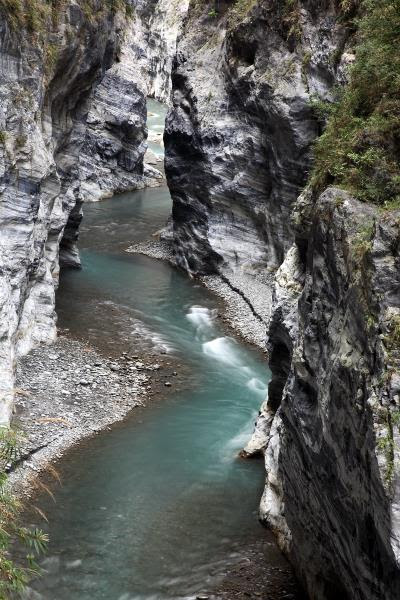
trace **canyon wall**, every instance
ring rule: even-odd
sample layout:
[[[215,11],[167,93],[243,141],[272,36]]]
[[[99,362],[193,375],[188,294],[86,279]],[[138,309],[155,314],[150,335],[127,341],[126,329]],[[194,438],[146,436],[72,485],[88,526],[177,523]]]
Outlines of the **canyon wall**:
[[[77,3],[71,1],[59,15],[28,13],[28,17],[2,6],[0,25],[0,119],[1,141],[0,145],[1,301],[1,323],[0,346],[1,385],[0,424],[8,421],[12,405],[15,357],[41,342],[53,340],[56,335],[54,305],[55,282],[58,277],[58,250],[69,215],[73,213],[79,193],[79,153],[85,138],[85,116],[88,111],[88,102],[94,87],[114,61],[121,41],[121,25],[118,15],[109,10],[101,10],[101,2],[93,3],[93,15],[86,15]],[[69,257],[74,254],[72,240],[66,239],[63,249]]]
[[[210,4],[205,12],[198,3],[191,3],[172,73],[173,89],[173,106],[166,123],[166,172],[174,201],[173,214],[177,258],[180,265],[195,273],[212,272],[216,267],[277,269],[291,243],[289,219],[292,206],[307,177],[310,161],[310,147],[318,133],[318,124],[309,100],[314,94],[326,97],[332,85],[342,77],[342,63],[331,58],[338,46],[345,47],[348,31],[336,23],[336,14],[327,1],[319,11],[310,1],[300,15],[291,15],[293,19],[301,19],[302,43],[298,41],[284,15],[284,3],[273,1],[253,5],[247,18],[242,19],[232,2],[219,2],[219,16],[213,15]]]
[[[330,187],[319,194],[305,188],[312,162],[312,144],[322,129],[313,100],[330,98],[335,85],[345,83],[348,66],[353,63],[353,26],[342,8],[354,4],[324,0],[221,1],[207,5],[193,0],[188,4],[158,0],[104,3],[99,0],[25,3],[21,0],[11,11],[8,1],[0,6],[0,38],[0,424],[7,424],[12,408],[15,358],[42,342],[51,342],[56,336],[54,304],[60,260],[71,266],[80,266],[76,243],[83,202],[150,184],[159,176],[143,159],[146,147],[146,94],[168,102],[172,85],[172,100],[165,131],[166,171],[173,200],[173,241],[178,264],[193,275],[217,272],[247,299],[267,327],[272,380],[255,432],[244,453],[264,452],[267,474],[260,517],[272,528],[312,598],[394,599],[399,597],[400,523],[400,492],[398,471],[400,374],[399,213],[361,203],[339,188]]]
[[[292,2],[265,2],[221,2],[204,5],[191,1],[172,71],[173,103],[166,122],[166,172],[173,200],[173,238],[178,264],[194,275],[218,272],[246,297],[253,283],[270,304],[270,319],[266,319],[272,380],[252,438],[243,454],[264,453],[267,477],[260,512],[262,520],[272,528],[312,599],[397,599],[400,593],[399,548],[400,531],[398,458],[400,321],[399,256],[399,213],[359,202],[337,187],[318,194],[306,186],[312,163],[312,145],[322,128],[315,101],[329,99],[335,86],[345,83],[349,65],[355,61],[351,3],[308,0]]]
[[[58,282],[59,262],[74,267],[81,266],[76,246],[83,202],[107,197],[117,192],[158,184],[163,175],[143,161],[146,148],[146,97],[149,93],[165,101],[170,91],[169,67],[186,6],[155,0],[136,2],[117,0],[105,3],[99,0],[48,2],[21,2],[3,2],[0,7],[0,225],[1,229],[0,300],[1,327],[0,336],[0,424],[8,422],[12,408],[16,357],[41,343],[53,341],[56,335],[55,290]]]
[[[172,60],[176,50],[176,42],[187,8],[187,3],[167,0],[145,0],[131,4],[133,13],[131,18],[126,18],[123,24],[123,39],[115,60],[93,92],[87,117],[85,141],[81,149],[80,167],[81,194],[84,201],[94,201],[111,196],[115,193],[161,184],[164,176],[147,161],[146,150],[146,97],[150,96],[166,104],[170,103],[171,83],[170,75]]]

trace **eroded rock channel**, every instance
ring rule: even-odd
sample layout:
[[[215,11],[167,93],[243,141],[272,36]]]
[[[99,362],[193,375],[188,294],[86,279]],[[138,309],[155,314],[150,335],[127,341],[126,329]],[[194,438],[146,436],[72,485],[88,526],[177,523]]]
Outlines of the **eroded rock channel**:
[[[85,208],[80,240],[82,271],[70,270],[63,274],[58,295],[59,327],[113,355],[125,353],[126,361],[135,371],[142,372],[155,387],[152,403],[120,426],[75,449],[57,465],[63,486],[52,486],[56,503],[41,497],[34,500],[47,515],[51,540],[49,554],[43,561],[44,575],[33,587],[42,599],[137,598],[193,598],[202,593],[214,597],[232,597],[224,593],[224,575],[230,583],[229,572],[265,562],[262,580],[236,583],[235,597],[245,597],[245,591],[267,594],[269,598],[297,598],[297,589],[292,574],[270,534],[257,521],[257,507],[263,484],[262,461],[244,461],[237,456],[250,433],[270,376],[263,356],[226,334],[218,320],[219,302],[206,289],[166,262],[124,252],[128,242],[146,240],[156,227],[164,224],[172,207],[166,187],[125,194]],[[92,396],[99,394],[94,365],[85,375]],[[148,368],[131,357],[138,354],[152,357]],[[77,375],[76,386],[82,386],[82,375]],[[132,235],[131,223],[135,223],[136,234]],[[82,399],[81,414],[86,409]]]

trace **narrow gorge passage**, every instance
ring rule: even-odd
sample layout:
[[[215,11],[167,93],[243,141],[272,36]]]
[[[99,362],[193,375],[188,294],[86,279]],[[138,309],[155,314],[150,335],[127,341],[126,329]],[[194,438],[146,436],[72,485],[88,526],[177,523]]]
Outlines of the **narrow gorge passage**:
[[[42,600],[113,600],[193,598],[213,589],[232,566],[247,560],[248,549],[261,542],[266,572],[271,578],[268,599],[297,598],[296,586],[290,569],[279,551],[271,534],[259,524],[257,514],[264,482],[263,461],[243,461],[237,455],[249,437],[270,376],[262,354],[226,335],[216,317],[220,303],[206,289],[167,263],[124,252],[130,243],[143,241],[164,225],[172,206],[167,187],[127,193],[102,202],[85,206],[80,243],[83,270],[66,270],[62,275],[58,298],[59,326],[112,355],[124,351],[139,355],[146,353],[162,364],[159,374],[162,388],[166,373],[171,385],[145,409],[137,409],[125,423],[81,445],[57,465],[63,484],[55,490],[55,504],[45,495],[36,502],[47,515],[51,542],[48,556],[43,560],[44,576],[32,585]]]

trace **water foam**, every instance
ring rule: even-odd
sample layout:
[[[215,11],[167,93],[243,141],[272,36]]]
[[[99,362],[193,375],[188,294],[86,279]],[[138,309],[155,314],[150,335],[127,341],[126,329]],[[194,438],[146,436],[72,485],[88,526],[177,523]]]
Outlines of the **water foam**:
[[[186,314],[186,318],[195,326],[196,330],[196,339],[200,340],[204,340],[209,337],[214,325],[214,321],[217,315],[217,311],[209,309],[204,307],[198,306],[192,306],[189,311],[190,312]]]
[[[251,418],[247,421],[245,425],[239,430],[237,434],[233,437],[225,444],[221,450],[221,458],[222,462],[233,462],[237,457],[238,453],[248,442],[252,434],[254,427],[254,423],[257,417],[257,411],[254,411]]]
[[[153,345],[154,350],[163,353],[170,353],[174,351],[174,347],[166,340],[164,336],[153,331],[141,322],[139,321],[133,324],[134,325],[131,331],[132,335],[138,336],[145,339],[150,341]]]
[[[232,338],[226,337],[219,337],[202,344],[202,349],[204,354],[221,362],[229,366],[237,368],[241,368],[243,364],[238,354],[238,345]]]
[[[246,384],[249,389],[263,396],[265,396],[267,392],[267,386],[259,379],[255,377],[253,377]]]

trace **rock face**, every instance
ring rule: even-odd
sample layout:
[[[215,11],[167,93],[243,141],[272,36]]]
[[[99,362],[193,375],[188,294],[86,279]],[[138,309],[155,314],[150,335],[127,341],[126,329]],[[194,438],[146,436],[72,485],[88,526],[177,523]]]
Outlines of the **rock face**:
[[[158,170],[142,163],[146,147],[146,95],[150,92],[162,99],[167,98],[170,82],[168,70],[172,55],[162,55],[160,68],[155,58],[158,51],[172,53],[185,7],[151,0],[135,3],[68,0],[62,3],[38,2],[33,8],[27,3],[0,6],[0,200],[1,251],[0,262],[0,424],[8,421],[12,405],[14,382],[15,358],[42,342],[52,341],[56,336],[54,302],[60,262],[70,266],[80,266],[76,243],[83,202],[109,196],[113,193],[157,183],[161,176]],[[164,20],[174,27],[166,30]]]
[[[93,91],[88,115],[85,141],[81,149],[80,164],[81,195],[83,201],[94,201],[111,196],[115,193],[161,184],[163,180],[161,173],[152,166],[152,159],[145,156],[147,146],[146,109],[146,97],[150,96],[168,104],[170,100],[172,59],[175,53],[177,37],[187,8],[187,2],[172,2],[165,0],[148,0],[136,4],[133,18],[125,21],[123,31],[123,39],[114,63],[105,73],[99,84]]]
[[[263,427],[267,475],[266,487],[261,504],[261,516],[276,532],[281,545],[291,557],[312,598],[398,598],[400,593],[400,573],[398,569],[400,554],[398,451],[399,383],[400,346],[395,333],[400,314],[399,212],[381,216],[377,210],[354,200],[341,190],[328,189],[316,200],[306,193],[301,196],[294,212],[296,241],[277,273],[269,340],[272,376],[267,404],[270,417]]]
[[[0,191],[1,255],[0,298],[1,324],[0,347],[1,381],[0,423],[7,422],[12,405],[15,357],[41,342],[53,340],[55,336],[54,291],[58,273],[58,250],[70,213],[75,218],[74,209],[79,192],[79,152],[85,137],[85,118],[91,93],[98,80],[114,61],[120,41],[118,30],[118,16],[108,11],[98,11],[94,20],[87,18],[77,3],[71,2],[64,9],[57,24],[50,33],[31,33],[19,29],[8,15],[2,14],[0,22],[0,53],[1,57],[0,94],[0,129],[2,133],[0,148]],[[72,237],[66,237],[62,247],[71,261],[73,256]]]
[[[275,274],[268,339],[272,380],[253,436],[243,454],[265,453],[267,475],[260,516],[275,532],[282,549],[288,554],[311,598],[320,600],[347,599],[394,599],[400,597],[400,529],[398,460],[400,325],[399,213],[380,214],[375,208],[358,202],[341,190],[329,189],[316,198],[308,190],[299,195],[306,183],[311,162],[311,147],[320,127],[311,105],[312,97],[327,98],[333,85],[345,81],[346,66],[353,61],[351,33],[338,3],[309,1],[272,2],[224,2],[202,8],[191,2],[173,69],[173,103],[165,127],[166,171],[173,200],[173,237],[178,263],[192,274],[220,273],[242,293],[245,286],[264,281],[265,298],[270,292],[267,275]]]
[[[179,264],[193,273],[213,272],[217,266],[228,266],[232,269],[265,266],[271,269],[278,267],[291,243],[289,220],[292,205],[306,180],[310,161],[310,147],[318,132],[318,125],[310,103],[312,94],[327,95],[332,83],[340,77],[341,67],[332,65],[332,54],[337,47],[346,43],[347,30],[337,25],[335,12],[326,1],[324,10],[315,11],[314,2],[306,2],[300,13],[285,16],[282,1],[254,4],[243,21],[228,2],[220,3],[220,15],[216,19],[209,11],[201,13],[196,3],[191,4],[172,73],[173,89],[173,107],[167,120],[165,136],[167,177],[173,199],[174,233]],[[300,44],[285,19],[290,17],[302,28]]]
[[[171,100],[171,91],[172,87],[171,76],[172,65],[176,52],[177,39],[181,32],[183,21],[186,15],[189,4],[189,0],[159,0],[155,4],[148,19],[146,42],[149,80],[148,95],[157,99],[169,105]]]

